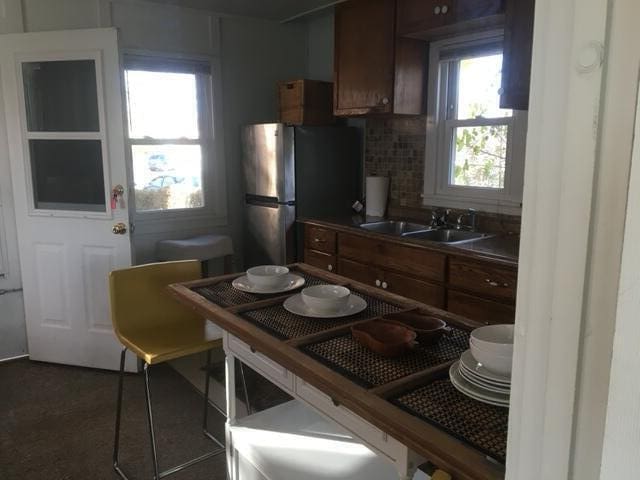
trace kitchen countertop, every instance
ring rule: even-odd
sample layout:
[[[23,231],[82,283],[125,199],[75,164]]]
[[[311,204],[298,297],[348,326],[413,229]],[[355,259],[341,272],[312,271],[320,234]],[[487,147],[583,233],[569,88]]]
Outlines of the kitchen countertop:
[[[492,261],[506,266],[517,267],[518,263],[519,242],[520,236],[516,234],[495,234],[495,236],[470,242],[453,245],[432,241],[375,232],[360,228],[360,224],[371,221],[379,221],[383,219],[365,220],[360,214],[349,217],[341,217],[320,219],[310,218],[299,219],[298,222],[332,229],[405,245],[419,246],[428,249],[440,251],[444,253]]]

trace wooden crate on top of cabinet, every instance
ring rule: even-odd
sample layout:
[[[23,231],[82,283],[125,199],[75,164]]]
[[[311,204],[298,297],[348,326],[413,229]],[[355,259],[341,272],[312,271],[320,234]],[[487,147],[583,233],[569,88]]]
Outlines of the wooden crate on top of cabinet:
[[[395,24],[396,8],[396,0],[351,0],[336,5],[335,22],[334,90],[334,114],[338,116],[353,116],[373,114],[405,114],[418,115],[424,112],[425,98],[427,46],[423,41],[397,37]]]
[[[333,83],[302,79],[290,81],[279,82],[278,87],[279,109],[279,116],[280,122],[293,125],[327,125],[335,122],[332,110],[333,96]]]

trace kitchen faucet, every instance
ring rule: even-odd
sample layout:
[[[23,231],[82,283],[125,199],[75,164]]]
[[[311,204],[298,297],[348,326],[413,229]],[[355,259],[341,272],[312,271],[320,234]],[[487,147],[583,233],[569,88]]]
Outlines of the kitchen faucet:
[[[459,230],[465,229],[466,230],[472,231],[472,232],[476,230],[476,222],[477,218],[475,209],[469,208],[467,212],[458,216],[456,224],[456,229]],[[469,217],[469,224],[467,225],[462,224],[465,217]]]
[[[447,227],[449,224],[449,216],[452,210],[448,209],[444,210],[437,209],[431,210],[431,216],[430,227]]]

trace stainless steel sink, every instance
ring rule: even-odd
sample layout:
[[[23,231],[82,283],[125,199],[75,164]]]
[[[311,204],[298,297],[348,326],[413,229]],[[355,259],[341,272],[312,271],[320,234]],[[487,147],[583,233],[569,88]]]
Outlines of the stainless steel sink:
[[[431,227],[427,225],[402,221],[397,221],[389,220],[387,221],[382,221],[366,223],[361,224],[360,227],[367,230],[375,232],[403,236],[411,234],[430,231]]]
[[[435,229],[433,230],[409,232],[404,234],[405,237],[410,238],[420,239],[449,244],[457,244],[474,241],[479,239],[492,237],[493,235],[485,233],[451,229]]]

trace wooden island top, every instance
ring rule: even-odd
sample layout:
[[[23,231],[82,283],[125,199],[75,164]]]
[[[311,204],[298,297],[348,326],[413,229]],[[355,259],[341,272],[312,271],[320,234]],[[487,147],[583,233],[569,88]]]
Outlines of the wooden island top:
[[[235,274],[170,285],[169,290],[180,301],[228,332],[330,397],[336,405],[342,405],[459,480],[494,480],[504,478],[508,409],[483,404],[460,394],[450,383],[448,373],[450,367],[467,347],[469,331],[482,324],[304,264],[290,265],[291,272],[304,277],[307,285],[326,283],[345,285],[368,302],[367,309],[356,315],[335,319],[317,319],[292,315],[281,306],[284,300],[299,291],[267,296],[241,292],[231,287],[231,281],[243,274]],[[443,318],[453,330],[435,346],[427,347],[417,346],[411,353],[392,359],[379,356],[356,343],[351,336],[350,326],[397,311],[415,311]]]

